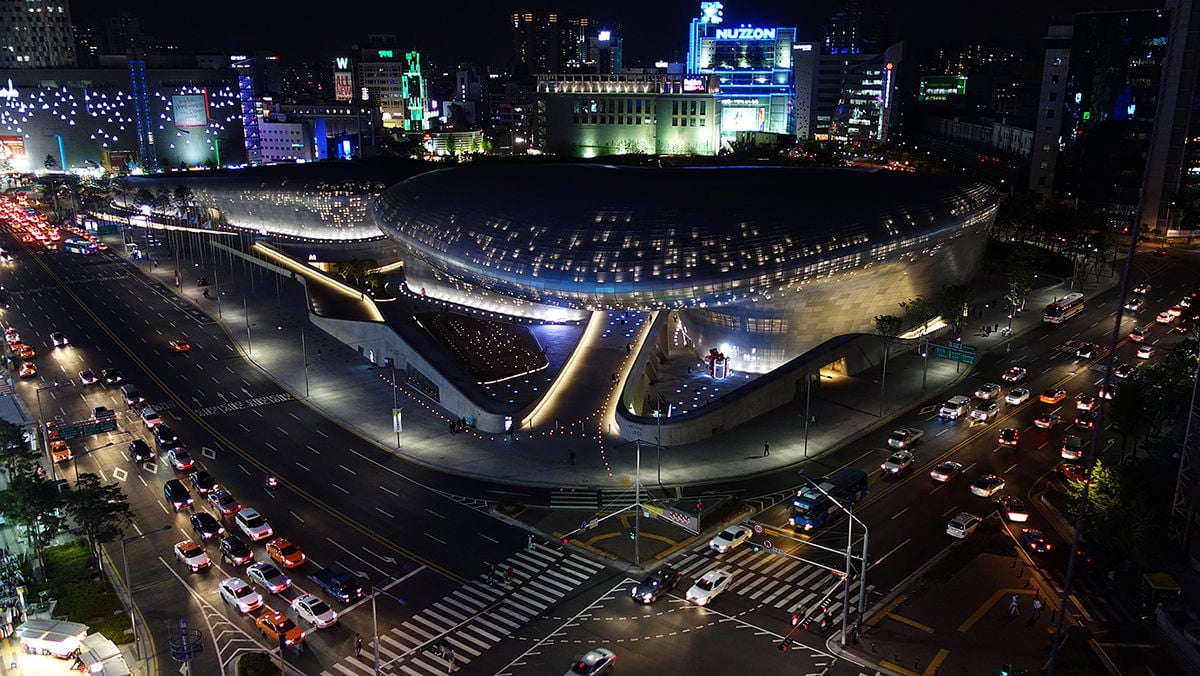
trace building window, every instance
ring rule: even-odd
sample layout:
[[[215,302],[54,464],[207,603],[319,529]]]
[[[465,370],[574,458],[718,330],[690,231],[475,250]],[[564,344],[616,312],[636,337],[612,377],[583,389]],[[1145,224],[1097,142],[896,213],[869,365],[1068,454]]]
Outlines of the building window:
[[[1048,109],[1047,112],[1047,119],[1053,119],[1055,116],[1055,110],[1053,109]]]

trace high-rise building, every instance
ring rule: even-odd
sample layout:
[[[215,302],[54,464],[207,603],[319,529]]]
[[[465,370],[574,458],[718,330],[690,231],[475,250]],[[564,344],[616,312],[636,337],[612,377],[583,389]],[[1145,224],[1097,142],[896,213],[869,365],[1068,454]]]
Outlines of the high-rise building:
[[[412,51],[402,51],[393,35],[369,35],[366,47],[356,47],[353,66],[354,81],[351,85],[352,101],[372,102],[379,107],[385,127],[402,129],[406,131],[419,131],[427,129],[428,100],[418,52]]]
[[[552,12],[519,11],[511,14],[513,46],[514,73],[519,77],[550,73],[583,72],[595,72],[592,62],[593,42],[600,33],[597,20],[590,17],[568,16]],[[608,28],[610,36],[614,29]]]
[[[0,69],[27,68],[67,68],[76,66],[75,46],[68,2],[64,0],[0,0]]]

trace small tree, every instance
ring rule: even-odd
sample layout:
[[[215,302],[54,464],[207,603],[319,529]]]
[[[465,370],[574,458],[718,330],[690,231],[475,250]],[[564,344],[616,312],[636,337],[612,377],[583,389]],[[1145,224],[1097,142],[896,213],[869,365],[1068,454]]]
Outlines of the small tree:
[[[950,285],[942,288],[934,302],[939,314],[951,327],[956,337],[961,335],[964,314],[969,304],[974,300],[975,292],[973,288],[967,285]]]
[[[928,299],[924,297],[917,297],[906,301],[902,301],[898,303],[904,312],[904,321],[910,326],[920,325],[922,334],[926,331],[928,322],[936,315],[937,311],[933,303]]]
[[[884,406],[887,365],[890,348],[901,331],[903,326],[903,318],[892,315],[876,315],[873,320],[876,332],[882,338],[884,346],[882,363],[881,386],[880,414],[882,418]]]
[[[58,161],[53,154],[47,154],[43,164],[46,170],[52,171],[58,167]]]
[[[99,554],[101,545],[115,540],[123,535],[126,526],[133,522],[134,514],[130,509],[128,501],[119,484],[102,485],[99,475],[86,473],[79,476],[73,491],[68,494],[65,501],[65,507],[89,541],[90,550],[97,563],[98,567],[102,568],[102,558]]]
[[[39,562],[43,562],[44,550],[63,529],[65,524],[61,511],[63,500],[56,483],[32,473],[21,473],[14,475],[10,474],[9,488],[0,492],[0,514],[23,527],[28,542]]]
[[[40,458],[40,453],[30,445],[24,431],[18,426],[6,420],[0,419],[0,461],[7,470],[10,477],[15,475],[19,469],[25,468]]]

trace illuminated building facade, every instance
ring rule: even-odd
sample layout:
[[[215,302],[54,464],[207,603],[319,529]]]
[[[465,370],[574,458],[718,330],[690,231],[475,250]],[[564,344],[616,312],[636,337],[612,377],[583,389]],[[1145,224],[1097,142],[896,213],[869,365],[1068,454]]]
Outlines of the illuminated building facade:
[[[0,0],[0,69],[25,69],[70,68],[76,65],[72,23],[68,0]]]
[[[892,172],[773,167],[642,168],[581,164],[494,165],[476,163],[422,174],[387,189],[375,204],[378,226],[401,246],[407,284],[412,292],[507,314],[545,319],[570,311],[601,309],[675,309],[697,345],[719,345],[740,372],[767,372],[832,337],[854,332],[872,332],[872,316],[897,313],[898,302],[933,294],[944,285],[964,283],[974,274],[995,216],[998,195],[994,187],[976,180]]]
[[[397,48],[394,35],[370,35],[368,46],[357,50],[351,70],[341,70],[351,65],[339,59],[337,67],[341,75],[335,74],[336,99],[370,103],[378,107],[385,127],[402,129],[406,131],[420,131],[428,129],[429,105],[424,76],[421,71],[420,54],[415,51],[402,52]],[[354,76],[353,80],[347,75],[352,72]]]
[[[4,149],[3,161],[15,171],[44,170],[49,156],[54,168],[68,170],[102,166],[124,171],[131,165],[177,167],[241,165],[246,162],[237,78],[232,70],[147,68],[135,58],[126,69],[14,70],[0,72],[4,89],[0,98],[0,144]]]
[[[543,150],[564,156],[583,157],[622,154],[715,155],[720,149],[720,107],[714,94],[716,78],[655,73],[625,73],[605,75],[538,75],[538,137]]]

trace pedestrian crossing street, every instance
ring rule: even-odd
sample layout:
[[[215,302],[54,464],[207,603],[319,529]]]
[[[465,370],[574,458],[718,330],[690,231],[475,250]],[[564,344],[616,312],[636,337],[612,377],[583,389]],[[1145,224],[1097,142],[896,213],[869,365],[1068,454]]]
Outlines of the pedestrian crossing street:
[[[603,570],[603,566],[571,552],[563,552],[535,543],[531,549],[519,551],[495,566],[496,578],[491,584],[484,574],[419,612],[397,627],[379,637],[379,655],[383,673],[400,673],[413,675],[448,673],[449,663],[430,649],[442,637],[454,649],[456,666],[463,669],[486,651],[532,620],[546,615],[548,609]],[[322,672],[322,676],[361,676],[373,674],[373,648],[368,637],[364,636],[362,654],[341,660]],[[503,573],[511,566],[515,572],[511,586],[503,584]]]
[[[735,593],[763,605],[777,608],[788,613],[804,610],[813,611],[824,599],[829,598],[828,613],[835,617],[843,610],[845,586],[841,577],[832,575],[828,568],[783,556],[753,551],[746,545],[724,555],[714,556],[707,544],[703,543],[684,553],[670,564],[682,573],[681,587],[685,590],[708,570],[724,567],[732,572],[732,580],[725,593]],[[857,608],[859,596],[858,584],[852,581],[850,602],[852,612]],[[867,585],[868,595],[875,588],[871,585]]]

